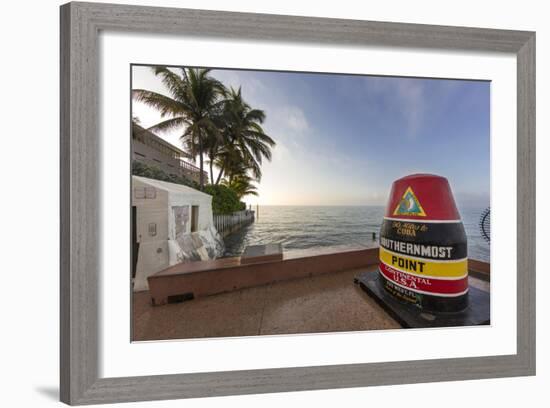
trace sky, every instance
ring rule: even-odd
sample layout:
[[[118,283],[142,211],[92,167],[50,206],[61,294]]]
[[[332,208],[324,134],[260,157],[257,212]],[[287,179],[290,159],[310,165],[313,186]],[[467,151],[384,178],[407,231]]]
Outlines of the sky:
[[[265,161],[262,167],[263,176],[258,185],[259,197],[249,196],[243,200],[250,204],[271,205],[385,205],[394,180],[413,173],[434,173],[448,178],[458,206],[489,206],[490,184],[490,82],[476,81],[329,74],[215,69],[210,74],[229,87],[242,88],[243,97],[252,107],[264,110],[267,116],[262,128],[276,141],[271,162]],[[168,94],[160,80],[149,67],[133,66],[133,89],[146,89]],[[158,112],[142,103],[133,102],[133,115],[138,117],[142,126],[149,127],[161,121]],[[158,135],[180,148],[179,132]]]

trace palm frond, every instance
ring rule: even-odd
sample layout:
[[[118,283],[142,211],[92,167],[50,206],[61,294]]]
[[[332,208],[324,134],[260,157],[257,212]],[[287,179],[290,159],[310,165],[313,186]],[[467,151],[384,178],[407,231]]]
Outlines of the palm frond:
[[[154,74],[162,78],[162,82],[173,96],[173,97],[179,101],[182,101],[185,93],[185,83],[183,79],[174,72],[166,67],[162,66],[153,67]]]
[[[139,102],[142,102],[158,110],[162,117],[169,115],[176,116],[180,115],[185,114],[185,112],[181,105],[175,100],[169,97],[155,92],[142,89],[136,89],[132,91],[132,95],[134,99]]]
[[[188,121],[183,117],[175,117],[177,118],[172,118],[156,124],[147,129],[153,132],[166,132],[174,130],[188,125]]]

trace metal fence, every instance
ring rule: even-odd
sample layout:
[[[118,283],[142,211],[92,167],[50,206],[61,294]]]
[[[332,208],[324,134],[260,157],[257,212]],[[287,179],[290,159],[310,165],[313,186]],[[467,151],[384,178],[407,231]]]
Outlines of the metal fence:
[[[189,177],[194,180],[198,183],[200,182],[200,168],[180,158],[179,162],[180,170],[188,177]],[[209,176],[207,172],[208,171],[203,171],[203,177],[205,182],[209,181]]]
[[[231,233],[236,231],[242,227],[251,223],[254,221],[254,211],[248,210],[244,210],[228,214],[218,214],[213,216],[214,225],[217,231],[223,236],[225,236]]]

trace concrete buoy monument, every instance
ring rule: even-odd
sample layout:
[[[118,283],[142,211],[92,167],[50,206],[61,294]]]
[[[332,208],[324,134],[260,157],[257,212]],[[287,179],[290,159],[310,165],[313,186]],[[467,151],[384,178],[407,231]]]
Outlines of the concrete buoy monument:
[[[385,289],[394,296],[415,305],[424,310],[444,312],[455,312],[467,308],[468,295],[467,237],[447,179],[438,176],[421,174],[404,177],[394,182],[380,233],[380,259],[379,270]]]
[[[468,258],[466,233],[448,181],[444,177],[428,174],[415,174],[401,178],[393,183],[380,231],[378,268],[361,274],[355,281],[405,327],[443,326],[480,324],[489,323],[489,294],[468,286]]]

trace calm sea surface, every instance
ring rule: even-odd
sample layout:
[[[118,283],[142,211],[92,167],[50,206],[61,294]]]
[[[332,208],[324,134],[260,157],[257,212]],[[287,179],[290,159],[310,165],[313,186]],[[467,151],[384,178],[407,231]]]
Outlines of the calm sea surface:
[[[372,246],[376,244],[372,236],[373,231],[379,238],[379,231],[385,207],[379,206],[261,206],[259,210],[259,216],[253,224],[225,238],[226,250],[225,256],[237,256],[241,254],[245,247],[249,245],[275,243],[282,243],[285,252],[314,248],[335,247],[359,248]],[[481,214],[484,208],[466,208],[460,210],[467,236],[469,257],[489,262],[490,257],[489,245],[482,237],[478,227]]]

